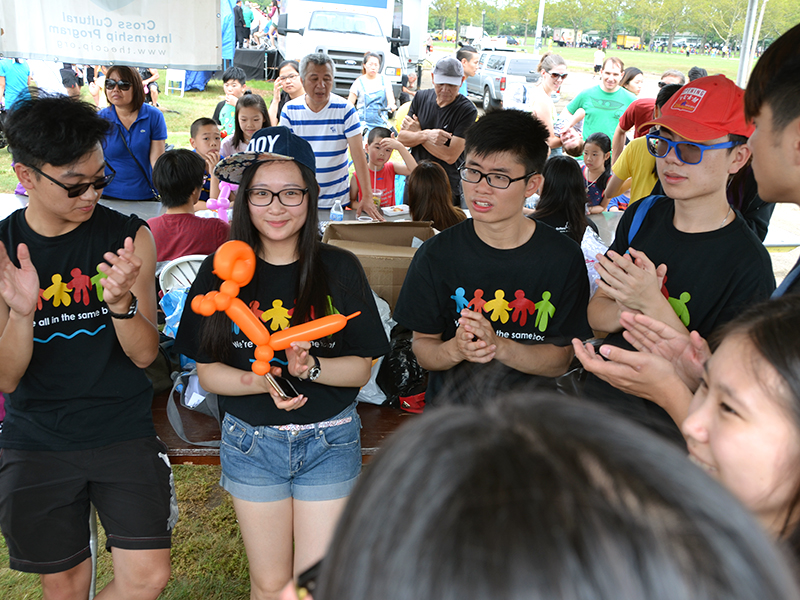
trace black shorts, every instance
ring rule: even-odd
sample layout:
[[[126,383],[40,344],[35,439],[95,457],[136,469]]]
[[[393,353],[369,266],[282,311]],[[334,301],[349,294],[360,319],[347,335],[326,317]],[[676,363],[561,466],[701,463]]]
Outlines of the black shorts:
[[[594,71],[595,73],[599,73],[601,71],[602,65],[596,65],[595,63],[594,67]]]
[[[113,547],[136,550],[171,548],[171,533],[177,519],[177,508],[166,446],[156,437],[125,441],[95,449],[63,452],[4,449],[0,452],[0,525],[8,547],[11,569],[42,574],[62,572],[75,567],[90,556],[89,539],[90,502],[94,504],[107,535],[106,549]]]

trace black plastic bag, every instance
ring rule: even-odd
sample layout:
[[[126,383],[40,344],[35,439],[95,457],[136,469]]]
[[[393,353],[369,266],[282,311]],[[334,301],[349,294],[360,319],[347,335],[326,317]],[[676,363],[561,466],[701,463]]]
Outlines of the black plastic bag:
[[[400,398],[419,395],[426,390],[428,381],[428,372],[420,366],[412,350],[412,332],[401,325],[397,325],[391,330],[390,351],[384,358],[376,379],[378,385],[387,397],[386,403],[396,408],[401,408]]]

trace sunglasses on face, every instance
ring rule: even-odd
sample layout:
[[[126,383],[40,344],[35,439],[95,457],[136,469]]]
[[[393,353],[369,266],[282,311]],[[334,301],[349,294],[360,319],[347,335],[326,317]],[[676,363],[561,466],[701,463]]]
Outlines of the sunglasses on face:
[[[93,187],[96,191],[102,189],[111,183],[115,176],[115,171],[109,164],[105,167],[112,172],[91,182],[82,183],[70,186],[64,184],[35,167],[27,165],[33,170],[66,191],[69,198],[73,198],[81,196],[87,191],[89,187]]]
[[[708,150],[731,148],[741,144],[741,142],[730,141],[728,142],[710,145],[704,145],[691,142],[678,142],[653,134],[646,135],[648,151],[654,156],[658,158],[665,158],[672,149],[674,149],[676,156],[681,163],[692,165],[699,164],[702,160],[704,152]]]
[[[120,80],[106,79],[105,84],[106,89],[112,90],[117,87],[122,91],[126,91],[130,89],[132,85],[130,82]]]
[[[568,77],[568,73],[557,73],[551,72],[550,75],[553,79],[559,79],[564,80]]]

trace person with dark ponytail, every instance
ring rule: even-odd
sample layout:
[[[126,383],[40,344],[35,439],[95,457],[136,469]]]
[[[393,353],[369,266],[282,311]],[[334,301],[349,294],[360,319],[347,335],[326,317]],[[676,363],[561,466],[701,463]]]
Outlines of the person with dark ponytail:
[[[220,180],[240,185],[231,224],[231,239],[245,241],[257,255],[254,279],[240,290],[239,296],[272,332],[328,315],[361,313],[335,334],[314,342],[295,342],[272,358],[271,376],[283,376],[284,396],[278,394],[267,379],[251,372],[254,345],[223,312],[204,318],[189,310],[184,311],[174,348],[195,360],[201,387],[219,395],[222,437],[220,453],[222,486],[231,494],[250,566],[251,599],[275,598],[286,581],[318,560],[325,552],[337,519],[361,470],[360,421],[354,402],[359,388],[368,382],[373,359],[388,352],[388,344],[369,285],[359,261],[350,252],[319,242],[317,205],[320,188],[315,176],[316,159],[310,144],[284,127],[263,128],[253,136],[247,151],[223,159],[215,171]],[[213,255],[202,264],[189,294],[190,298],[219,289],[222,282],[213,272]]]

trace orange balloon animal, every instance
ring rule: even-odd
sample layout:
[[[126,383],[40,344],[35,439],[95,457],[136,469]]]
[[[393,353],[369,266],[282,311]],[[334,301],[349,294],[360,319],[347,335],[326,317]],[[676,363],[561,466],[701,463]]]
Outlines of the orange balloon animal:
[[[293,342],[314,340],[331,335],[343,329],[348,320],[359,315],[360,311],[347,316],[336,314],[312,320],[303,324],[287,328],[271,335],[264,325],[238,296],[240,288],[248,284],[254,275],[256,266],[256,257],[251,247],[243,241],[233,240],[225,243],[217,251],[214,258],[214,274],[223,281],[219,291],[212,291],[204,295],[199,295],[192,299],[191,308],[196,313],[208,317],[219,311],[224,312],[256,346],[254,354],[256,360],[251,367],[252,371],[260,377],[270,371],[269,361],[273,358],[275,351],[284,350]]]

